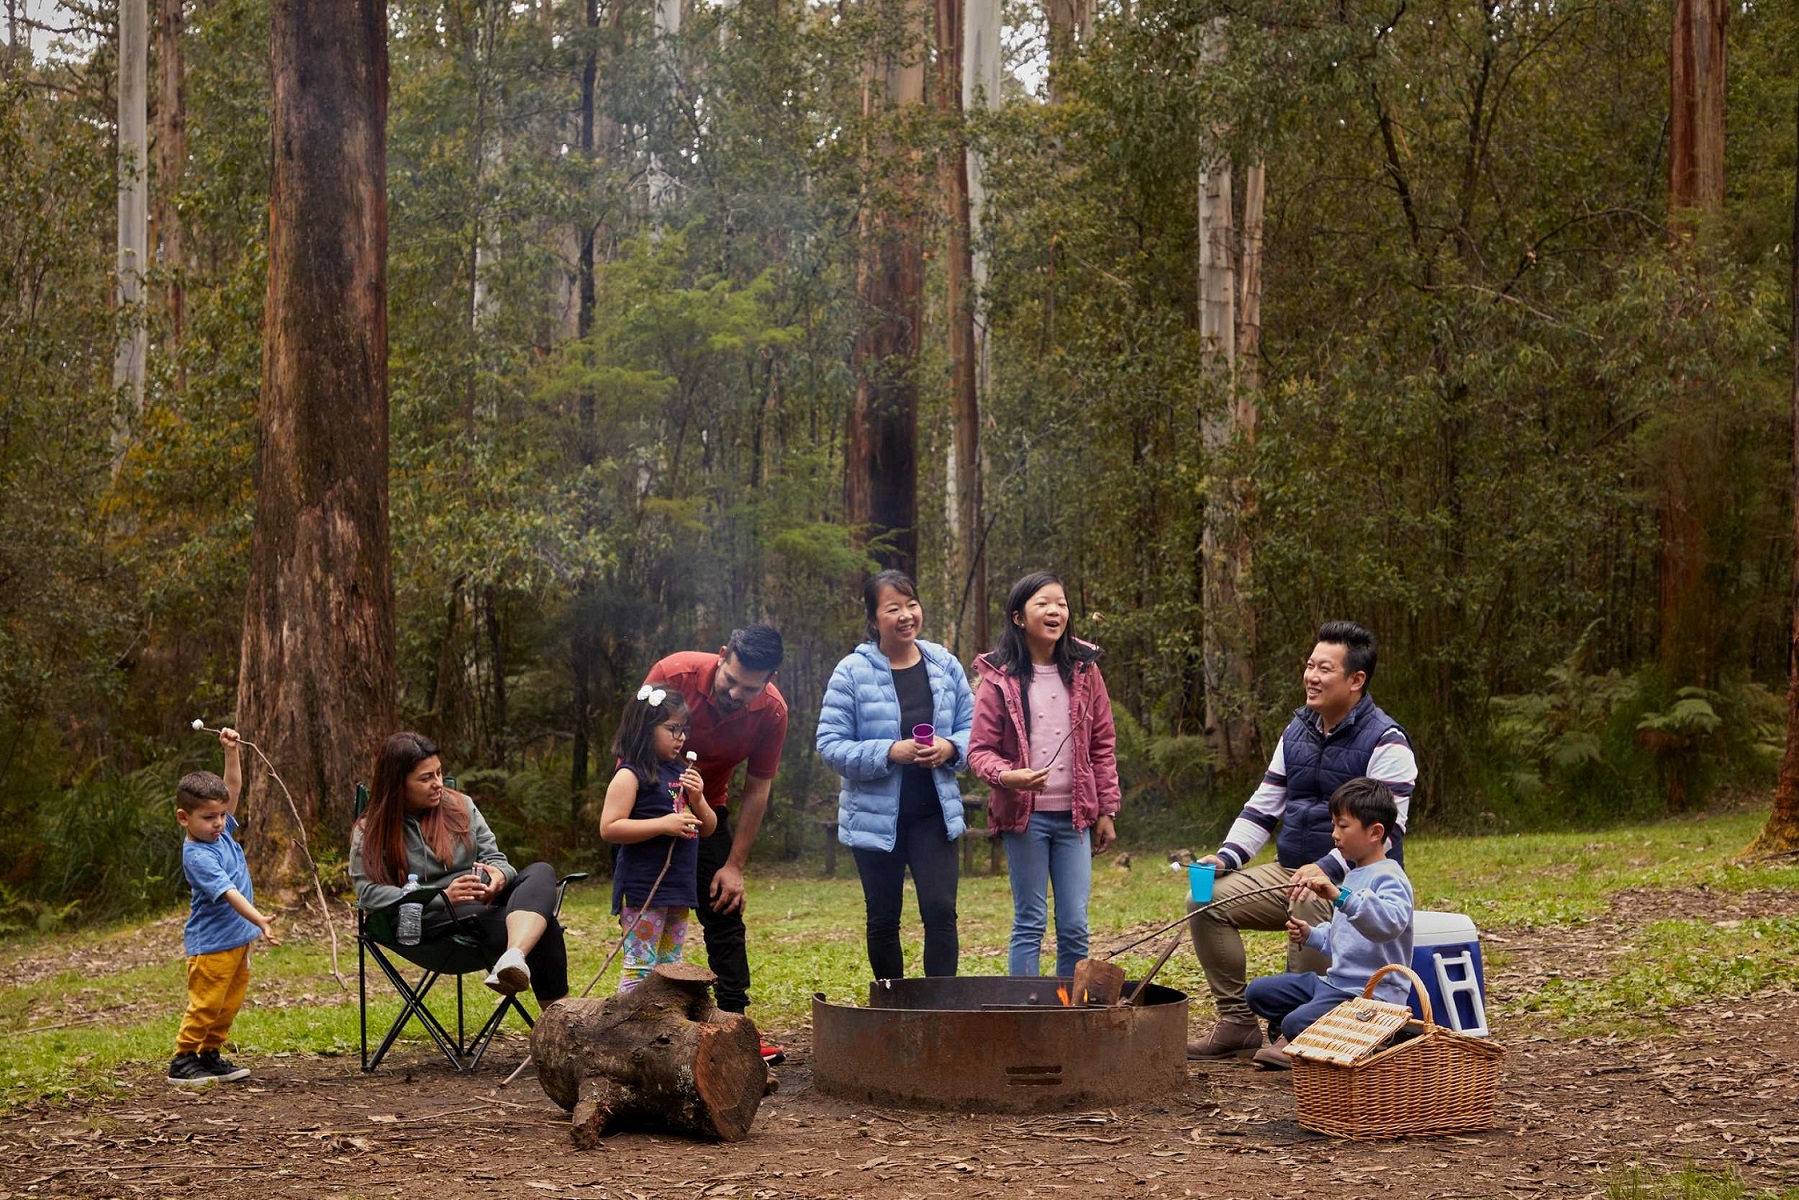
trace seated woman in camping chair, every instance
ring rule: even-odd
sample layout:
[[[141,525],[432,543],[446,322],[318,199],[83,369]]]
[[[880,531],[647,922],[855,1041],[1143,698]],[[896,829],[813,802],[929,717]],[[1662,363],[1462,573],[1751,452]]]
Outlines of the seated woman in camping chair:
[[[557,878],[554,869],[541,861],[517,871],[499,848],[492,831],[469,796],[446,788],[437,746],[419,734],[404,731],[387,739],[376,762],[369,806],[354,828],[348,869],[360,904],[372,910],[397,902],[409,875],[416,875],[422,887],[443,887],[456,917],[435,904],[427,908],[422,932],[425,940],[446,935],[454,923],[481,939],[497,956],[485,985],[508,996],[530,987],[542,1007],[562,998],[568,993],[567,960],[562,929],[557,920]]]

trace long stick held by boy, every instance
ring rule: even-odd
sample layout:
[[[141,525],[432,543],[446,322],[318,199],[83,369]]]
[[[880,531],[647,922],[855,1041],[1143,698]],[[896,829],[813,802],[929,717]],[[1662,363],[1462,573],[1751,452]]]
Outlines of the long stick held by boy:
[[[184,930],[188,1001],[176,1039],[176,1054],[169,1067],[168,1081],[179,1086],[200,1087],[247,1078],[251,1072],[224,1059],[221,1052],[248,987],[250,946],[259,936],[278,946],[268,918],[257,909],[245,855],[235,836],[242,778],[238,733],[227,727],[218,733],[224,754],[224,778],[206,771],[188,773],[178,783],[175,818],[184,830],[183,871],[192,891],[191,911]]]

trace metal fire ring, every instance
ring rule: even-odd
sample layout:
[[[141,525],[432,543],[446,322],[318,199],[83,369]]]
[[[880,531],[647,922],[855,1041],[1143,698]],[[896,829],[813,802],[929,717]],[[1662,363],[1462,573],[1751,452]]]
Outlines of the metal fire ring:
[[[832,1003],[816,992],[812,1004],[814,1083],[821,1091],[844,1098],[924,1108],[1025,1112],[1104,1106],[1169,1094],[1184,1086],[1188,998],[1183,992],[1151,984],[1142,1006],[1063,1007],[1055,992],[1070,981],[1049,977],[968,976],[875,981],[866,1007]]]

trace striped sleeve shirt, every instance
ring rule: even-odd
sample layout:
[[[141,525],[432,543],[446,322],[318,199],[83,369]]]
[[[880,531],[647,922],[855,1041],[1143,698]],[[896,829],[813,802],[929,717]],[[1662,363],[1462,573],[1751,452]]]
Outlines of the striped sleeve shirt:
[[[1229,870],[1240,870],[1266,846],[1285,812],[1287,797],[1287,776],[1283,737],[1277,744],[1264,777],[1232,825],[1216,855]],[[1396,726],[1383,733],[1369,759],[1366,775],[1386,784],[1396,799],[1398,810],[1398,830],[1402,838],[1408,824],[1409,806],[1417,778],[1417,762],[1403,730]],[[1332,878],[1341,878],[1349,866],[1334,848],[1329,856],[1335,869],[1326,868]]]

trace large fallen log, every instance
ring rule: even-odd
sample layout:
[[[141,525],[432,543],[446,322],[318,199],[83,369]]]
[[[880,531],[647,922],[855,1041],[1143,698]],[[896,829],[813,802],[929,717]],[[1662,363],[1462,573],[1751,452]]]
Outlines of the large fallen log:
[[[545,1009],[532,1034],[532,1054],[542,1088],[553,1101],[572,1114],[572,1137],[577,1148],[594,1149],[603,1135],[623,1125],[651,1128],[724,1141],[738,1141],[746,1136],[771,1078],[760,1055],[760,1036],[749,1017],[716,1009],[711,998],[712,971],[688,964],[663,964],[632,992],[601,999],[564,999]]]

